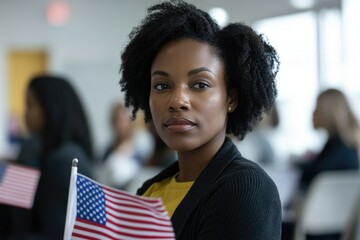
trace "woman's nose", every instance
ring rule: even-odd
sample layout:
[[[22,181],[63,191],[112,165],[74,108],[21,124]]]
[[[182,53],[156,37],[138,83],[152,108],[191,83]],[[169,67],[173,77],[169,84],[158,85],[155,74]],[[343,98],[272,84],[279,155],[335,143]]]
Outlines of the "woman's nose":
[[[189,94],[186,88],[178,88],[174,89],[170,94],[170,98],[168,104],[168,109],[171,111],[184,111],[189,109],[190,107]]]

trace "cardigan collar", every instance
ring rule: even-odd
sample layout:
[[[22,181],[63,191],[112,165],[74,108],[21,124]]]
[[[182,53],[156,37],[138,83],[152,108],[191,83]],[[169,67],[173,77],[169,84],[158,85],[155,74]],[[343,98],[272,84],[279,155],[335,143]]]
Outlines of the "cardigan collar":
[[[175,211],[171,219],[174,225],[176,225],[175,233],[178,238],[181,234],[186,223],[191,214],[196,207],[194,203],[198,203],[200,200],[208,191],[213,185],[226,167],[233,161],[241,156],[238,150],[230,138],[226,137],[224,142],[222,146],[210,162],[204,169],[194,183],[185,197],[179,205]],[[138,194],[143,194],[154,182],[158,182],[166,178],[175,175],[179,171],[179,167],[178,162],[175,162],[156,176],[153,178],[145,182],[143,186],[138,190]]]

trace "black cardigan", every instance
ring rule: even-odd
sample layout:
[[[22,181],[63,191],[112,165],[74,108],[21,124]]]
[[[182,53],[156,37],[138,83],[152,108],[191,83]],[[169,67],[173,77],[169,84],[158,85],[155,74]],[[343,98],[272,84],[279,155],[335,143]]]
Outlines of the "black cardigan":
[[[176,237],[176,239],[224,239],[228,240],[233,239],[256,240],[279,240],[281,236],[281,205],[277,189],[274,183],[268,175],[256,164],[243,158],[235,146],[229,138],[226,139],[223,145],[211,161],[199,176],[183,200],[176,209],[172,217],[172,221]],[[168,177],[175,175],[179,170],[178,162],[176,162],[151,179],[145,182],[142,187],[138,190],[137,194],[142,195],[154,182],[158,182]]]

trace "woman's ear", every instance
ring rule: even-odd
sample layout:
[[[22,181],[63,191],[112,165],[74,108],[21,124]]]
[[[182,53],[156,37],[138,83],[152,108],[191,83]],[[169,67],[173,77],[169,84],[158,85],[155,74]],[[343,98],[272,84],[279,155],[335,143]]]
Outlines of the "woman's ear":
[[[231,89],[229,93],[228,100],[228,111],[229,113],[233,112],[236,108],[238,104],[238,94],[236,89]]]

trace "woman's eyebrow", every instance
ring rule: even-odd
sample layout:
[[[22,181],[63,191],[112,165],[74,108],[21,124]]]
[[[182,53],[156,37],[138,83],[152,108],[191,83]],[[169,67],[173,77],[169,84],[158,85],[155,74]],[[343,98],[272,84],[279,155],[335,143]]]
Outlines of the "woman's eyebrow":
[[[191,70],[186,74],[189,76],[194,75],[201,72],[205,71],[210,73],[214,75],[216,74],[213,72],[208,68],[204,67],[199,67],[201,68],[198,68]],[[171,76],[166,72],[158,70],[154,71],[151,75],[151,76],[158,75],[166,77],[167,77]]]
[[[167,73],[163,71],[157,70],[158,71],[154,71],[151,75],[151,76],[158,75],[166,77],[167,77],[171,76]]]
[[[187,75],[189,76],[194,75],[196,74],[204,71],[209,72],[213,75],[214,75],[216,74],[209,69],[205,67],[201,67],[199,68],[194,69],[190,71],[189,71]]]

